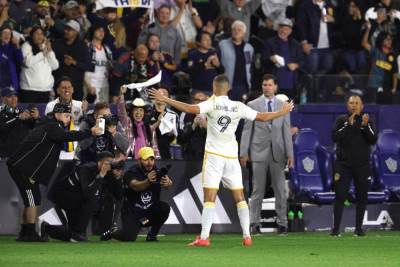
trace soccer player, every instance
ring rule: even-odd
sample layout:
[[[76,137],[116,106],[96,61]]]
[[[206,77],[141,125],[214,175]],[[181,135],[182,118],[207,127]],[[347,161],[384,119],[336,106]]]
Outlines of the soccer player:
[[[213,96],[197,105],[188,104],[171,99],[165,96],[159,91],[155,89],[149,90],[150,96],[156,100],[166,103],[183,112],[195,114],[205,114],[207,118],[207,134],[203,164],[202,177],[202,182],[204,194],[204,200],[202,216],[202,226],[201,235],[188,245],[206,247],[210,246],[209,236],[215,212],[215,202],[221,179],[225,186],[231,190],[236,205],[241,227],[243,232],[243,246],[252,246],[252,241],[249,230],[249,209],[244,197],[241,168],[238,159],[238,145],[234,134],[241,118],[251,120],[266,121],[274,119],[289,113],[293,108],[293,103],[285,103],[280,111],[276,112],[257,112],[239,101],[231,101],[227,95],[230,89],[228,78],[224,75],[219,75],[214,78],[213,85]]]

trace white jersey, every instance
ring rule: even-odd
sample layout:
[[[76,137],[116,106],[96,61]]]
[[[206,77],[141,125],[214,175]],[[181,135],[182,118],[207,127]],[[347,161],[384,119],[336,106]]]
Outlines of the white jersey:
[[[200,109],[200,113],[207,115],[207,135],[205,149],[206,152],[213,153],[222,156],[232,158],[238,158],[238,146],[235,134],[240,119],[254,120],[257,116],[257,112],[239,101],[233,101],[228,98],[228,96],[216,96],[214,95],[207,100],[198,105]]]

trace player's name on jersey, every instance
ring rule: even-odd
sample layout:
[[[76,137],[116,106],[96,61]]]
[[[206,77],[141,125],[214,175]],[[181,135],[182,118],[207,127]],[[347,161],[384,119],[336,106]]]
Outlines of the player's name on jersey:
[[[216,104],[215,107],[216,110],[222,110],[228,112],[238,112],[238,106],[225,106]]]

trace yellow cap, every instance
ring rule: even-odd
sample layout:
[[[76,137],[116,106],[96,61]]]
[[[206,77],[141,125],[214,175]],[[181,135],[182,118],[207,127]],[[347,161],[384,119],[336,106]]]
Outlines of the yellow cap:
[[[40,0],[37,4],[38,6],[45,7],[50,7],[50,5],[48,1],[46,0]]]
[[[140,158],[146,160],[151,157],[155,157],[155,155],[153,149],[150,147],[143,147],[139,150],[138,154]]]

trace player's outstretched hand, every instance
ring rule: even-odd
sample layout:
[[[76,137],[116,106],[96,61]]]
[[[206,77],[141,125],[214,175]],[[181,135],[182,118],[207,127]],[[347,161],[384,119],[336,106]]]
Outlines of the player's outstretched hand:
[[[148,92],[150,97],[155,100],[162,102],[164,102],[164,100],[165,96],[162,93],[162,92],[154,88],[151,88]]]
[[[286,114],[292,111],[294,107],[294,105],[293,101],[289,102],[285,102],[282,107],[281,110],[284,114]]]

